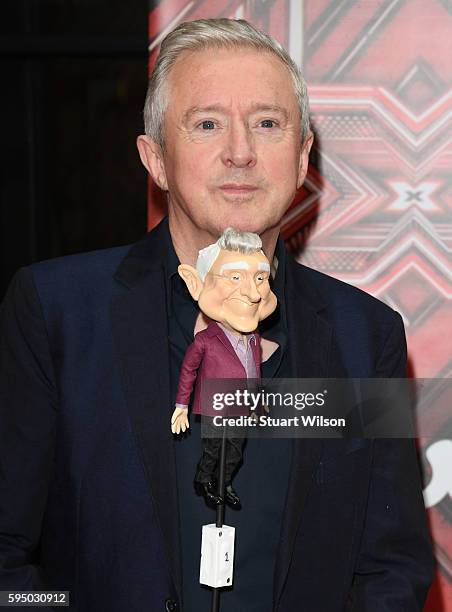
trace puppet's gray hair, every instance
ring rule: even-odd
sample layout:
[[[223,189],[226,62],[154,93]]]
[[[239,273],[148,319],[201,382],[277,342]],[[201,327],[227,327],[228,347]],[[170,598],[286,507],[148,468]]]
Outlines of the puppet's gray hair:
[[[229,227],[224,230],[220,238],[213,244],[199,251],[196,267],[198,274],[203,282],[218,255],[221,250],[233,251],[245,254],[251,254],[257,252],[261,252],[262,248],[262,243],[258,234],[247,232],[242,232]]]
[[[262,249],[262,243],[258,234],[247,232],[241,232],[230,227],[225,229],[221,237],[219,238],[218,243],[221,249],[231,251],[237,251],[246,254],[257,252]]]

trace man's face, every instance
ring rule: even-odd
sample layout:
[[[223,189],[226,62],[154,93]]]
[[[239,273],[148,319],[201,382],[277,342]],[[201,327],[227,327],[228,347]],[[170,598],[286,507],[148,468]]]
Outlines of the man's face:
[[[221,250],[211,269],[207,274],[198,301],[200,309],[210,318],[223,324],[229,329],[245,333],[254,331],[257,327],[259,322],[273,312],[276,307],[277,300],[270,288],[269,281],[270,271],[268,259],[262,253],[244,254],[229,251]]]
[[[187,216],[196,227],[216,237],[230,224],[239,230],[260,233],[279,225],[282,216],[292,201],[296,190],[304,180],[310,143],[301,150],[299,110],[289,71],[274,54],[242,48],[238,50],[209,50],[185,54],[175,63],[169,77],[168,88],[169,102],[164,121],[165,149],[163,160],[165,181],[169,192],[169,210],[180,217]]]

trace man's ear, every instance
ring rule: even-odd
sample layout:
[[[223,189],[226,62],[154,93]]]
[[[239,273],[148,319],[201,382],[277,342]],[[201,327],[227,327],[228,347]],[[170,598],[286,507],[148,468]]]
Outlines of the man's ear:
[[[148,171],[155,183],[163,190],[167,191],[168,187],[163,157],[163,153],[160,146],[147,135],[139,135],[137,138],[137,146],[142,163]]]
[[[308,167],[309,159],[309,153],[312,146],[314,140],[314,136],[311,131],[307,136],[300,152],[299,166],[298,171],[297,186],[297,190],[302,186],[305,179]]]
[[[188,264],[182,264],[178,266],[178,272],[180,276],[184,281],[191,295],[194,300],[198,301],[201,292],[203,287],[203,283],[200,278],[196,269]]]

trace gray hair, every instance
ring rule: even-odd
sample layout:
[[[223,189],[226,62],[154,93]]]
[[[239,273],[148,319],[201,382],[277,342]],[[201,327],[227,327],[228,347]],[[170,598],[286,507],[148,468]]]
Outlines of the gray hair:
[[[242,232],[229,227],[224,230],[220,238],[214,243],[199,251],[196,267],[199,276],[203,281],[217,258],[221,250],[225,250],[245,254],[251,254],[257,252],[262,252],[262,241],[258,234],[247,232]]]
[[[144,114],[145,133],[164,149],[164,114],[168,105],[168,79],[171,69],[176,61],[185,51],[200,51],[212,48],[236,49],[246,47],[260,51],[270,52],[277,56],[287,68],[292,79],[300,113],[301,142],[304,143],[310,131],[309,110],[309,103],[306,84],[298,67],[284,48],[272,37],[266,33],[259,30],[245,20],[238,20],[223,18],[215,19],[201,19],[182,23],[167,35],[162,41],[158,58],[153,72],[149,80],[143,114]]]

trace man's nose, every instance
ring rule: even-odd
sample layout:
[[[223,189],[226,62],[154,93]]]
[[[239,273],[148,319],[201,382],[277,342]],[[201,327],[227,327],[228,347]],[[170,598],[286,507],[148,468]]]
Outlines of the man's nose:
[[[250,302],[254,303],[258,303],[261,299],[261,295],[257,289],[256,284],[253,279],[246,279],[241,283],[240,290],[241,294],[247,298]]]
[[[254,139],[249,127],[242,122],[233,122],[229,128],[222,156],[224,164],[228,167],[254,167],[256,163],[256,156],[254,144]]]

